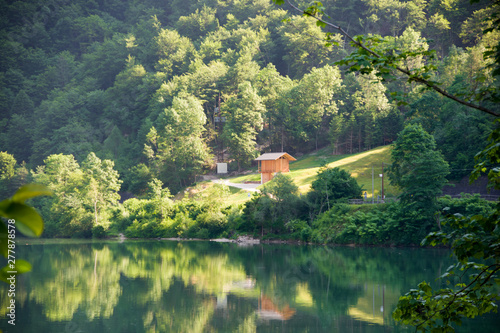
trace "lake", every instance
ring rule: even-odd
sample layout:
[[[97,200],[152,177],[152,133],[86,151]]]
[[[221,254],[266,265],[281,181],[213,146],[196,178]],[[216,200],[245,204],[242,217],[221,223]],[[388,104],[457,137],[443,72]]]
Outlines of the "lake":
[[[1,292],[0,327],[4,332],[61,332],[65,333],[88,332],[375,332],[412,332],[415,330],[396,325],[391,316],[400,295],[424,280],[430,281],[435,288],[441,283],[436,280],[453,261],[449,250],[401,248],[304,246],[292,245],[266,245],[240,246],[233,243],[156,241],[94,242],[76,241],[44,241],[18,240],[17,257],[28,260],[33,266],[33,271],[19,278],[16,294],[16,327],[9,325],[5,317],[8,300],[6,293]],[[458,332],[498,332],[499,314],[493,315],[467,322]]]

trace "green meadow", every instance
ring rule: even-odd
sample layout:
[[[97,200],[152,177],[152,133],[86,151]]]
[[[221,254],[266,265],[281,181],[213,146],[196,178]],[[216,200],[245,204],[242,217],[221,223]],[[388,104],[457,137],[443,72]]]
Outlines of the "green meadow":
[[[338,167],[347,171],[354,177],[367,193],[368,198],[372,198],[372,167],[374,176],[373,181],[374,189],[373,193],[375,197],[381,194],[382,181],[381,174],[384,174],[384,190],[386,197],[396,196],[399,193],[397,189],[390,185],[387,177],[385,168],[391,163],[391,155],[390,157],[391,146],[382,146],[371,150],[355,154],[335,155],[331,155],[331,148],[325,148],[302,156],[295,161],[290,163],[290,175],[299,189],[300,193],[306,193],[310,190],[312,182],[316,179],[318,172],[322,165],[332,168]],[[256,171],[246,175],[228,178],[231,183],[243,183],[247,181],[260,181],[260,175]],[[245,191],[231,188],[232,195],[230,200],[234,199],[237,201],[248,199]]]

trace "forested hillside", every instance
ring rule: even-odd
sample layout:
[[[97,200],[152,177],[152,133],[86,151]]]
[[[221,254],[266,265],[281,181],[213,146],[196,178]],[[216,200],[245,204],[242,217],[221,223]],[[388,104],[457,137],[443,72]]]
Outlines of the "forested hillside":
[[[217,160],[229,162],[232,170],[245,168],[260,151],[288,151],[294,155],[331,144],[333,153],[354,153],[395,141],[405,122],[420,123],[434,138],[451,167],[453,178],[468,174],[475,154],[481,150],[492,125],[489,116],[468,110],[456,103],[403,81],[384,84],[374,75],[348,74],[334,63],[350,53],[350,47],[339,34],[332,37],[340,43],[325,48],[324,33],[312,19],[294,15],[268,1],[174,0],[50,0],[4,1],[0,2],[0,151],[8,153],[2,155],[3,192],[10,191],[29,178],[47,179],[51,167],[53,174],[92,174],[90,165],[106,164],[106,172],[116,169],[119,179],[113,177],[113,187],[139,195],[144,194],[152,178],[157,178],[174,193],[193,182],[196,176],[210,169]],[[474,4],[457,0],[341,0],[324,2],[327,14],[351,34],[380,34],[392,45],[409,49],[432,48],[437,50],[435,78],[453,93],[467,97],[493,81],[481,55],[486,47],[497,42],[496,33],[482,35],[482,29],[488,26],[487,0]],[[403,92],[408,105],[398,105],[389,92]],[[409,58],[404,66],[414,69],[425,61],[420,58]],[[86,182],[89,194],[92,180],[75,176],[79,183]],[[308,1],[296,1],[304,8]]]

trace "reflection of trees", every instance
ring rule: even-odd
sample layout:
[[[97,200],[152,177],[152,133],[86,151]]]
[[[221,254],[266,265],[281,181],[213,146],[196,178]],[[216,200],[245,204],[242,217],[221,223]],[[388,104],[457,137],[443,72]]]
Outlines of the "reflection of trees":
[[[30,279],[31,289],[30,299],[43,306],[45,317],[52,321],[71,320],[78,310],[85,312],[88,321],[98,317],[110,319],[121,295],[126,300],[143,307],[143,320],[146,328],[153,329],[174,323],[182,326],[193,321],[193,316],[205,322],[210,318],[214,307],[211,299],[198,300],[192,295],[203,294],[217,295],[229,291],[237,282],[244,281],[247,277],[241,264],[229,260],[228,255],[221,251],[203,254],[203,246],[197,250],[196,245],[185,246],[181,243],[128,243],[124,244],[106,244],[101,246],[81,245],[63,245],[37,246],[27,249],[34,256],[40,259],[50,257],[51,261],[37,267],[44,273],[34,271]],[[165,293],[169,292],[174,281],[194,290],[189,299],[193,299],[192,309],[185,312],[193,312],[192,316],[184,318],[175,311],[175,302],[165,301]],[[172,298],[185,302],[186,295],[180,294]],[[192,324],[190,332],[196,332],[197,325]],[[43,256],[36,253],[42,249]]]
[[[31,289],[35,291],[29,295],[36,303],[43,304],[45,316],[51,321],[71,320],[74,314],[79,308],[83,310],[89,320],[99,317],[109,318],[112,314],[114,306],[118,303],[118,299],[121,293],[121,289],[118,283],[119,279],[118,261],[113,260],[109,247],[103,247],[99,249],[95,249],[88,246],[81,247],[69,246],[56,246],[56,251],[47,250],[52,259],[50,266],[53,273],[46,278],[42,275],[37,274],[37,278],[31,278]]]
[[[302,284],[306,283],[313,299],[313,310],[301,309],[305,311],[310,311],[320,318],[321,325],[328,325],[351,312],[353,307],[357,307],[371,297],[371,293],[367,289],[366,284],[385,286],[386,293],[393,298],[386,298],[385,310],[385,320],[393,321],[390,315],[400,294],[412,285],[424,279],[432,281],[443,273],[448,266],[446,262],[449,251],[443,251],[416,249],[387,248],[315,247],[292,247],[288,245],[281,247],[273,246],[232,252],[234,256],[241,255],[242,259],[252,257],[243,261],[247,272],[256,278],[257,284],[264,293],[273,298],[273,302],[300,308],[301,304],[297,300],[297,292]],[[425,258],[434,257],[439,260],[421,260]]]
[[[45,331],[51,331],[50,322],[70,321],[88,331],[96,330],[130,332],[222,331],[227,332],[238,331],[271,331],[281,325],[291,331],[320,326],[324,329],[330,329],[340,321],[353,320],[348,311],[370,301],[366,285],[385,285],[393,296],[418,281],[429,278],[426,270],[437,276],[442,260],[421,262],[422,250],[414,251],[405,249],[296,247],[292,246],[264,246],[241,248],[231,244],[217,244],[206,242],[126,242],[70,245],[40,245],[23,248],[23,256],[36,263],[33,273],[26,276],[27,300],[19,305],[27,311],[41,307],[41,321],[50,326]],[[281,322],[256,316],[263,295],[277,310],[288,309],[295,314],[285,318]]]
[[[10,310],[6,308],[10,305],[9,289],[8,285],[2,283],[3,288],[0,292],[0,319],[9,318],[5,316]],[[25,276],[21,275],[17,275],[17,285],[15,295],[16,305],[24,304],[27,299],[27,293],[25,288],[24,281]],[[0,263],[0,267],[3,267],[7,264]]]
[[[160,302],[151,303],[143,313],[144,328],[146,332],[203,332],[212,316],[215,309],[213,302],[210,298],[202,294],[197,293],[191,288],[185,286],[181,281],[177,281],[172,287],[170,291],[164,295],[164,299]]]

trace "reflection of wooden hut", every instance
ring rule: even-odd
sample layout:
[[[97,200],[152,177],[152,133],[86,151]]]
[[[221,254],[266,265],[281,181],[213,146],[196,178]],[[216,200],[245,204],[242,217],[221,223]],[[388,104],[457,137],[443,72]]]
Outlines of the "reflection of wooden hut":
[[[285,172],[289,172],[289,161],[293,161],[297,160],[286,152],[280,152],[278,153],[266,153],[257,158],[256,160],[259,164],[259,173],[261,173],[261,184],[265,183],[269,181],[273,178],[274,174],[279,172],[283,173]]]
[[[296,313],[295,309],[290,308],[288,304],[283,307],[279,307],[269,298],[261,294],[259,301],[259,305],[258,309],[257,314],[260,318],[268,320],[280,320],[285,321],[290,319]]]

